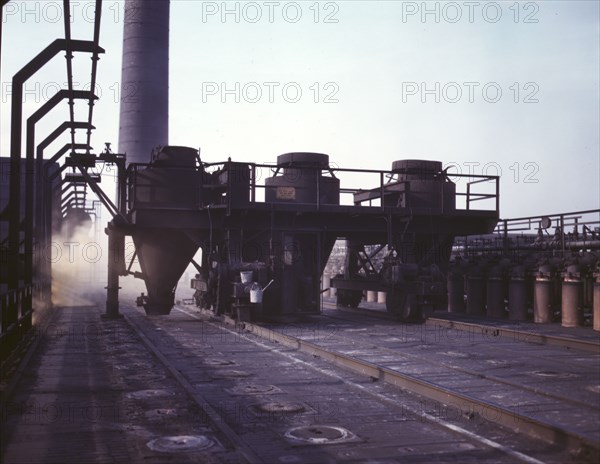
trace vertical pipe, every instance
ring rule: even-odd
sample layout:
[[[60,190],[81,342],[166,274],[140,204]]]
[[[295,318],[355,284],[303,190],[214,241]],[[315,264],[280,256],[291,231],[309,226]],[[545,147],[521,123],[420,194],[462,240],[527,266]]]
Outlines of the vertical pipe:
[[[583,325],[583,281],[582,277],[583,271],[579,264],[570,264],[563,274],[561,306],[562,318],[562,327],[577,327]]]
[[[118,233],[113,229],[109,227],[105,230],[108,236],[108,262],[107,289],[106,312],[102,317],[108,319],[113,319],[121,317],[119,310],[119,272],[123,266],[124,250],[124,236]]]
[[[25,192],[24,213],[24,270],[23,275],[25,287],[33,284],[33,250],[34,220],[33,216],[34,208],[34,195],[35,191],[39,187],[34,185],[34,155],[35,133],[35,118],[31,118],[27,120],[26,129],[26,147],[25,170],[25,184],[24,188]],[[26,304],[29,308],[32,302],[26,295]]]
[[[320,210],[321,199],[320,198],[321,194],[320,190],[321,170],[317,168],[315,168],[314,173],[315,171],[316,189],[317,203],[316,207],[317,211]]]
[[[466,309],[465,307],[464,294],[464,281],[465,277],[459,268],[454,268],[449,271],[447,277],[448,308],[448,312],[453,313],[464,313]]]
[[[322,281],[321,290],[323,294],[326,289],[328,291],[329,292],[331,287],[330,288],[331,282],[331,276],[327,274],[324,274],[323,273],[321,283]],[[328,293],[326,294],[328,295],[330,293]]]
[[[504,219],[503,224],[503,252],[505,256],[508,256],[509,249],[508,234],[508,221]]]
[[[505,305],[504,301],[505,293],[505,279],[503,275],[502,269],[498,267],[495,267],[490,270],[490,275],[488,275],[486,287],[486,314],[488,317],[501,318],[505,316]]]
[[[385,207],[384,200],[385,196],[384,177],[384,173],[380,171],[380,206],[383,211]]]
[[[500,178],[496,177],[496,210],[498,213],[499,209],[499,198],[500,194],[499,189],[500,191],[499,179]]]
[[[600,331],[600,263],[598,269],[595,274],[594,290],[593,297],[593,329],[596,331]]]
[[[578,279],[571,279],[565,278],[562,283],[562,297],[561,301],[562,319],[562,327],[578,327],[583,325],[582,293],[582,281]]]
[[[513,271],[509,283],[509,292],[508,296],[509,312],[509,319],[513,321],[525,321],[528,319],[527,302],[527,285],[525,271],[522,267],[517,266]]]
[[[9,290],[17,290],[19,286],[20,271],[19,271],[21,207],[20,197],[21,195],[21,148],[22,126],[22,83],[13,77],[11,109],[11,136],[9,190],[9,199],[8,214],[9,218],[8,237],[8,274],[7,281]],[[9,310],[11,314],[16,313],[16,308],[11,305]]]
[[[565,249],[565,242],[564,219],[564,215],[561,214],[560,217],[560,222],[561,242],[561,250],[564,257]]]
[[[127,177],[127,174],[125,166],[125,160],[120,160],[117,164],[118,177],[119,187],[119,203],[118,208],[122,215],[125,215],[127,211],[127,185],[126,181]]]
[[[121,90],[119,140],[119,153],[127,153],[127,162],[149,162],[152,149],[157,145],[168,145],[168,71],[169,49],[169,0],[146,1],[142,0],[126,0],[125,7]]]
[[[553,283],[550,279],[539,275],[535,278],[534,291],[534,323],[551,323],[553,318],[553,307],[554,305],[552,295],[553,287]]]
[[[475,270],[474,272],[469,274],[467,278],[468,283],[467,290],[467,296],[466,313],[473,315],[482,315],[486,313],[486,285],[485,276],[477,272],[480,270]]]

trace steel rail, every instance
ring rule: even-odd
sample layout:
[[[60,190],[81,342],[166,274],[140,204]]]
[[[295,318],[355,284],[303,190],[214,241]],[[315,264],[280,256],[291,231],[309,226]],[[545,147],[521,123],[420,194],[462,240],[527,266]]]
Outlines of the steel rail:
[[[576,349],[596,354],[600,354],[600,341],[596,342],[555,335],[538,333],[520,329],[514,329],[487,324],[474,322],[467,322],[435,317],[428,317],[425,323],[427,325],[433,325],[437,324],[442,326],[459,330],[471,331],[475,328],[480,329],[484,334],[492,331],[497,332],[498,336],[511,336],[513,340],[536,344],[563,347],[569,349]],[[364,314],[376,318],[392,321],[397,321],[397,319],[385,312],[364,308],[359,308],[350,310],[346,308],[336,306],[335,303],[324,302],[322,306],[332,309],[337,309],[341,311],[348,311],[357,314]]]
[[[590,352],[596,354],[600,354],[600,343],[587,340],[581,340],[573,338],[555,335],[549,335],[522,330],[476,323],[457,321],[441,318],[431,317],[427,319],[426,324],[431,325],[435,324],[460,330],[469,330],[477,327],[483,331],[494,331],[500,336],[512,336],[513,340],[521,341],[529,343],[542,344],[567,348]]]

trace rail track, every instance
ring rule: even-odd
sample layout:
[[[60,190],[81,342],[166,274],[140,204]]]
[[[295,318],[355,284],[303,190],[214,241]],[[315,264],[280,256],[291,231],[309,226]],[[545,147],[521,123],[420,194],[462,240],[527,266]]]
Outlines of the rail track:
[[[440,361],[439,352],[435,359],[410,352],[423,343],[431,348],[432,342],[416,332],[427,325],[417,326],[388,325],[382,333],[382,327],[373,324],[373,318],[356,312],[325,312],[315,327],[315,320],[305,324],[298,323],[285,327],[244,323],[244,330],[261,337],[309,354],[358,373],[409,390],[441,404],[452,405],[464,415],[478,415],[524,434],[555,444],[559,443],[574,452],[597,459],[600,447],[600,439],[596,421],[600,413],[600,379],[598,375],[598,355],[590,354],[591,346],[586,346],[587,350],[579,352],[571,346],[566,351],[563,344],[544,346],[535,345],[541,340],[547,343],[547,337],[514,336],[513,332],[498,332],[488,326],[484,332],[478,324],[460,326],[447,324],[455,331],[473,335],[475,326],[486,341],[510,338],[510,343],[494,343],[491,349],[496,355],[487,360],[498,371],[504,371],[504,377],[464,367],[475,359],[457,348],[456,344],[445,347],[438,338],[435,350],[445,350],[452,361]],[[530,364],[523,363],[519,366],[504,360],[511,357],[529,358]],[[464,345],[478,345],[474,339]],[[528,375],[519,379],[519,371]]]
[[[125,317],[146,345],[184,387],[199,406],[214,404],[214,399],[208,390],[200,396],[193,380],[185,369],[173,363],[174,353],[166,354],[160,340],[170,329],[178,332],[177,341],[183,346],[190,334],[182,335],[195,326],[188,323],[191,319],[200,322],[204,327],[204,338],[207,330],[214,331],[210,345],[222,354],[225,346],[215,344],[214,336],[236,341],[232,348],[238,356],[247,351],[246,345],[258,348],[261,352],[268,351],[269,355],[292,363],[295,371],[312,371],[312,375],[295,372],[301,378],[319,376],[341,383],[335,390],[336,397],[341,398],[359,395],[385,407],[388,419],[383,419],[382,423],[393,423],[392,417],[405,416],[416,417],[426,429],[430,426],[443,430],[474,446],[492,450],[496,454],[492,461],[525,462],[531,463],[548,462],[559,462],[574,451],[563,443],[553,448],[554,457],[548,458],[546,444],[542,441],[538,442],[536,450],[524,452],[518,445],[510,444],[514,438],[515,423],[521,420],[513,411],[507,413],[497,408],[484,411],[471,408],[459,417],[444,417],[433,407],[434,403],[430,401],[424,408],[423,396],[414,397],[409,401],[395,386],[408,386],[405,382],[399,383],[382,367],[355,362],[354,366],[349,366],[350,361],[339,362],[344,359],[297,338],[293,345],[291,339],[267,328],[249,324],[242,329],[222,321],[210,320],[206,316],[184,307],[176,307],[170,318],[157,324],[163,330],[153,330],[144,317],[137,317],[131,312]],[[272,456],[267,458],[257,443],[247,438],[245,430],[239,430],[239,424],[231,423],[230,418],[220,414],[219,407],[209,407],[207,415],[213,424],[229,438],[232,446],[237,447],[239,442],[244,444],[239,454],[251,462],[271,462]],[[484,421],[473,420],[474,416],[482,417],[494,411],[506,417],[506,428],[499,429]],[[283,448],[290,445],[288,433],[276,427],[279,441],[283,438]],[[346,418],[341,413],[334,421],[344,425],[356,423],[356,418]],[[341,450],[356,448],[357,443],[350,440],[346,446],[339,444],[335,446]],[[437,397],[436,404],[448,403],[448,396],[444,392]],[[309,403],[305,398],[293,396],[292,404]],[[284,377],[285,390],[291,389],[295,382]],[[293,447],[298,456],[302,456],[303,448],[296,443]],[[264,366],[255,375],[262,377],[269,375]],[[249,369],[247,364],[232,357],[240,368]],[[331,461],[343,460],[344,451],[340,451]],[[464,422],[477,422],[477,427],[464,427]],[[198,350],[198,343],[194,344],[191,337],[189,348]],[[340,370],[330,366],[331,361],[345,368]],[[464,397],[463,404],[475,405],[468,397]],[[276,439],[272,438],[270,448],[278,447]],[[320,395],[315,384],[311,395]],[[538,457],[541,449],[545,449],[543,460]],[[348,366],[359,376],[355,377],[347,370]],[[444,462],[444,458],[438,455],[434,461]],[[199,352],[197,356],[206,361],[205,354]],[[354,434],[365,440],[363,432]],[[301,423],[306,423],[306,418],[297,417]],[[478,462],[487,460],[479,456]],[[579,452],[576,462],[583,455]],[[502,435],[506,440],[497,440]],[[329,460],[334,455],[327,453]],[[385,382],[374,382],[380,379]]]

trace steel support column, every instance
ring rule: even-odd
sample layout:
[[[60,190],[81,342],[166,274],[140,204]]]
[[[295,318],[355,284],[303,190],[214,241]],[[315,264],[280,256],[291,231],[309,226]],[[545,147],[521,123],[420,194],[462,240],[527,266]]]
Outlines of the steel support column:
[[[111,221],[105,230],[108,236],[108,264],[106,313],[101,316],[106,319],[114,319],[122,317],[119,311],[119,275],[124,269],[124,235],[115,229]]]

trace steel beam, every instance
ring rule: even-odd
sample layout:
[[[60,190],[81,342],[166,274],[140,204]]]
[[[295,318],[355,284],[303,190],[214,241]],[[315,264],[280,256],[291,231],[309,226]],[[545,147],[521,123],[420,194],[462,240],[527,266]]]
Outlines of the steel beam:
[[[75,52],[89,52],[104,53],[103,49],[89,41],[57,39],[48,46],[13,76],[12,85],[13,94],[11,104],[11,130],[9,196],[8,214],[9,218],[9,233],[8,242],[9,246],[8,261],[8,289],[15,289],[19,288],[19,260],[20,238],[20,225],[21,219],[20,208],[21,172],[22,122],[23,105],[22,107],[23,86],[26,81],[61,51],[69,49]]]
[[[59,103],[66,98],[84,99],[97,98],[91,91],[75,91],[71,93],[66,90],[61,90],[54,95],[27,120],[25,190],[25,207],[24,250],[25,259],[24,274],[25,284],[31,284],[33,280],[33,250],[34,208],[35,210],[35,227],[37,232],[36,236],[38,248],[41,244],[42,228],[42,204],[43,190],[42,185],[44,181],[42,172],[43,166],[43,149],[57,137],[54,137],[45,144],[43,148],[38,149],[34,167],[35,125]],[[38,253],[35,265],[39,265],[40,257]],[[33,181],[34,171],[36,179],[35,185]],[[77,127],[73,125],[70,129],[74,130]],[[34,190],[35,192],[35,209],[34,206]]]

